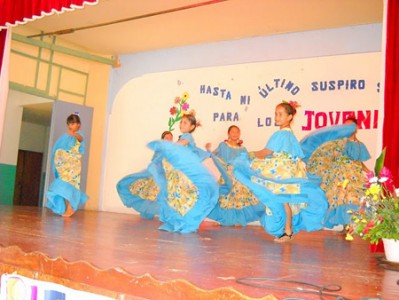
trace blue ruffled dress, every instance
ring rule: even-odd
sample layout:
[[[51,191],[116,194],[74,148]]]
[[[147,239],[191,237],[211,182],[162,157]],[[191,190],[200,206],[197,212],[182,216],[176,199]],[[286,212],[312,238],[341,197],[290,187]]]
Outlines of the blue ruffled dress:
[[[179,142],[180,140],[184,140],[188,141],[188,144],[184,147],[186,147],[191,151],[202,161],[205,159],[210,157],[210,153],[196,146],[194,139],[191,133],[183,133],[179,138]]]
[[[269,234],[276,236],[280,236],[284,233],[284,229],[286,218],[284,207],[284,203],[289,203],[292,211],[292,229],[295,234],[301,230],[314,231],[323,228],[323,221],[328,205],[327,200],[324,193],[319,186],[320,181],[315,177],[309,176],[306,172],[305,165],[302,159],[304,155],[300,145],[290,129],[280,129],[272,135],[265,147],[266,148],[273,151],[273,154],[265,158],[261,159],[256,158],[251,161],[248,156],[242,155],[234,161],[234,174],[237,179],[248,187],[266,207],[266,212],[260,219],[262,225]]]
[[[116,187],[119,195],[123,203],[126,207],[133,208],[135,211],[139,212],[141,217],[147,219],[153,219],[155,215],[159,215],[159,205],[156,198],[159,196],[160,189],[154,180],[150,172],[147,169],[140,172],[127,175],[118,182]],[[160,154],[155,153],[152,162]]]
[[[328,228],[332,228],[336,225],[342,225],[349,224],[351,216],[348,212],[348,210],[358,211],[359,204],[366,191],[366,182],[363,173],[363,168],[362,163],[370,158],[370,154],[365,146],[362,142],[348,139],[355,132],[356,126],[352,124],[346,125],[339,125],[323,128],[323,131],[318,130],[306,137],[306,141],[307,145],[312,145],[313,151],[309,151],[308,156],[307,167],[309,172],[321,178],[321,187],[326,193],[329,204],[329,208],[325,217],[324,226]]]
[[[66,210],[65,201],[68,201],[72,207],[74,211],[78,210],[80,205],[84,205],[88,198],[88,196],[80,190],[81,160],[85,150],[85,142],[83,133],[80,131],[76,132],[84,138],[80,143],[75,137],[65,133],[58,139],[54,145],[52,153],[52,170],[55,176],[55,180],[52,182],[46,195],[47,199],[47,207],[57,214],[64,214],[65,210]]]
[[[245,147],[233,147],[226,142],[221,142],[218,147],[211,155],[214,162],[221,174],[221,178],[219,180],[219,197],[218,202],[215,207],[208,216],[209,219],[212,219],[224,226],[240,225],[244,226],[251,222],[259,220],[261,216],[265,213],[265,207],[248,188],[236,179],[233,174],[233,167],[232,162],[242,154],[247,155],[247,151]]]
[[[149,143],[149,147],[159,154],[151,163],[148,169],[157,184],[160,188],[160,195],[157,199],[160,206],[160,211],[159,218],[163,223],[158,229],[174,232],[188,233],[197,231],[200,224],[208,215],[215,205],[219,195],[217,183],[213,176],[202,163],[205,158],[209,157],[209,153],[196,147],[191,134],[183,134],[179,139],[186,139],[190,143],[186,146],[160,141],[156,141]]]
[[[237,147],[234,147],[230,145],[226,142],[221,142],[218,146],[213,152],[216,156],[222,159],[222,161],[226,163],[226,164],[230,164],[238,157],[243,153],[247,153],[247,149],[246,148],[241,146]]]

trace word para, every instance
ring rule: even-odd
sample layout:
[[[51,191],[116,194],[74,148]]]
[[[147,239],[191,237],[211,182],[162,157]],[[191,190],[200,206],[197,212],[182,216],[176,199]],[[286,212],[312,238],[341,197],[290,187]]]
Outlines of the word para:
[[[219,121],[219,122],[230,121],[235,121],[233,122],[239,121],[239,116],[238,112],[233,113],[229,112],[223,113],[225,112],[220,113],[218,112],[214,112],[213,115],[213,120],[214,122]]]

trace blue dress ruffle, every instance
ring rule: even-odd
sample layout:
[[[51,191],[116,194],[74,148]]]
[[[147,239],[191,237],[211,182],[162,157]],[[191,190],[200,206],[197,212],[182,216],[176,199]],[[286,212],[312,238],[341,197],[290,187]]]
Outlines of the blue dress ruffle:
[[[123,203],[126,207],[132,208],[136,211],[139,212],[141,217],[147,219],[152,219],[160,213],[159,201],[158,197],[162,197],[162,193],[159,193],[160,188],[156,183],[151,173],[148,168],[155,168],[155,164],[151,164],[147,169],[140,172],[127,175],[118,182],[116,187],[119,195]],[[202,160],[209,157],[209,153],[197,147],[191,134],[190,133],[186,133],[180,136],[179,140],[183,139],[189,142],[186,148],[190,149],[196,155]],[[160,153],[155,152],[151,162],[155,161],[159,162]],[[159,173],[163,172],[162,165],[157,166]],[[171,143],[168,141],[160,141],[166,143]]]
[[[341,125],[335,125],[318,129],[312,132],[307,135],[300,141],[300,145],[304,154],[303,161],[307,162],[315,150],[325,143],[334,140],[351,136],[356,130],[356,124],[343,124]]]
[[[61,215],[65,213],[66,208],[65,204],[65,200],[69,202],[75,212],[78,210],[79,206],[84,205],[88,198],[86,194],[75,188],[70,184],[66,182],[59,178],[57,178],[52,182],[46,195],[47,197],[47,208],[51,209],[55,213]]]
[[[85,148],[85,141],[83,132],[79,131],[77,133],[83,137],[82,141],[80,143],[75,137],[65,133],[57,140],[53,147],[52,154],[52,168],[55,178],[55,180],[50,184],[48,192],[46,193],[47,201],[47,207],[57,214],[64,214],[66,209],[65,201],[68,201],[72,207],[74,211],[78,210],[79,206],[84,205],[88,198],[88,196],[80,190],[80,180],[77,182],[78,186],[71,184],[72,180],[76,181],[76,177],[71,178],[71,182],[66,181],[66,179],[61,177],[56,167],[55,156],[57,150],[64,150],[66,156],[71,156],[75,158],[84,154]],[[67,157],[64,161],[56,163],[60,164],[61,163],[67,165],[67,167],[71,169],[75,167],[69,163]],[[79,164],[81,163],[79,158]]]
[[[220,158],[227,164],[233,163],[231,162],[238,157],[243,153],[247,153],[247,149],[244,147],[233,147],[228,145],[227,142],[221,142],[218,146],[213,152],[216,156]]]
[[[195,142],[191,134],[192,133],[183,133],[179,138],[179,140],[184,140],[188,141],[188,145],[186,147],[196,155],[200,158],[201,161],[205,159],[210,157],[210,154],[206,151],[196,146]]]
[[[160,194],[157,200],[160,206],[160,210],[159,219],[164,223],[158,229],[174,232],[188,233],[197,231],[200,224],[208,215],[215,205],[219,196],[217,183],[212,175],[201,162],[204,156],[192,151],[192,148],[162,141],[155,141],[148,144],[148,147],[160,154],[151,163],[148,169],[157,184],[160,188]],[[209,157],[208,152],[205,156]]]
[[[144,180],[149,180],[153,177],[147,169],[141,172],[128,175],[123,178],[118,182],[116,187],[119,195],[123,203],[127,207],[132,208],[136,211],[140,213],[140,216],[146,219],[153,219],[154,216],[159,215],[159,205],[157,201],[153,201],[142,197],[138,194],[131,192],[130,188],[134,182],[144,179]]]
[[[282,129],[272,134],[265,147],[266,148],[274,152],[283,152],[291,154],[294,158],[303,158],[304,154],[301,146],[296,138],[290,129]]]
[[[210,156],[221,174],[221,178],[219,180],[219,200],[215,207],[208,216],[208,218],[216,221],[224,226],[229,226],[238,225],[245,226],[251,222],[258,221],[265,212],[265,207],[246,186],[236,180],[233,174],[233,166],[231,163],[242,154],[248,155],[245,147],[231,147],[225,142],[221,142],[218,147]]]
[[[256,159],[251,161],[247,155],[242,155],[234,161],[234,174],[238,180],[250,188],[260,201],[267,207],[266,212],[260,220],[262,225],[268,233],[277,236],[283,235],[286,218],[284,203],[289,203],[291,207],[296,207],[296,212],[293,211],[292,222],[292,229],[295,234],[301,230],[310,231],[322,229],[324,217],[328,206],[324,192],[319,187],[319,179],[306,173],[301,158],[304,154],[298,142],[295,137],[289,129],[282,129],[273,134],[265,147],[275,152],[271,155],[263,159]],[[265,165],[265,172],[261,172],[255,165]],[[296,188],[297,192],[289,192],[288,186]],[[280,172],[284,170],[284,175]]]
[[[361,161],[361,162],[366,161],[371,158],[371,157],[366,147],[363,142],[358,141],[354,141],[348,140],[345,147],[344,154],[344,155],[348,157],[352,160]]]
[[[344,225],[351,223],[351,216],[348,212],[349,210],[358,211],[358,204],[365,192],[365,184],[362,173],[362,162],[369,159],[370,155],[364,144],[358,141],[352,141],[347,139],[354,134],[356,130],[356,124],[345,124],[343,125],[336,125],[316,130],[308,135],[300,142],[306,154],[306,158],[308,171],[315,176],[319,176],[322,188],[325,192],[329,203],[329,207],[324,220],[324,227],[328,228],[332,228],[337,225]]]
[[[157,199],[159,195],[159,188],[154,181],[153,177],[149,171],[146,169],[141,172],[130,174],[122,178],[117,184],[116,189],[124,205],[129,208],[132,208],[139,213],[142,218],[147,219],[152,219],[159,214],[159,205]],[[155,152],[151,161],[155,160],[159,153]]]

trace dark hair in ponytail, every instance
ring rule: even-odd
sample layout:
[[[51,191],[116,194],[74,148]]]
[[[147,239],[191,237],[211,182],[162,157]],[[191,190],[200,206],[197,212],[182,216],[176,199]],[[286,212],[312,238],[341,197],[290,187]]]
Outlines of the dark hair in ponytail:
[[[181,118],[187,118],[191,125],[194,125],[194,128],[189,132],[191,133],[195,131],[193,130],[195,130],[197,126],[197,122],[195,116],[192,114],[186,114]]]
[[[66,122],[68,125],[71,124],[76,123],[81,124],[80,118],[79,115],[75,114],[70,114],[72,115],[69,115],[66,121]]]

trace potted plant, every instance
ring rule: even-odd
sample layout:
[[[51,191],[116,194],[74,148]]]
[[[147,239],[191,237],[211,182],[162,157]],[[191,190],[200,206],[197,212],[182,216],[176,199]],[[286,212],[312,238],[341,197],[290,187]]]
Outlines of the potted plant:
[[[376,244],[382,239],[384,243],[385,252],[387,260],[399,263],[399,189],[395,189],[391,172],[384,166],[385,148],[376,162],[374,173],[368,174],[368,181],[366,191],[357,211],[348,211],[352,214],[351,223],[347,227],[347,240],[353,240],[353,235],[358,235],[366,240],[369,239],[372,244]]]

